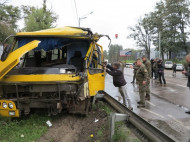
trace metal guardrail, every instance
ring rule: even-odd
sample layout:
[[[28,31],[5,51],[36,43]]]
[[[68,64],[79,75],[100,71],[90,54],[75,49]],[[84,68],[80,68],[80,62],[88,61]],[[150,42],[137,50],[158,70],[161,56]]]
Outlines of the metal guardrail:
[[[168,136],[163,132],[159,129],[155,127],[136,114],[128,109],[128,108],[123,105],[108,94],[107,93],[103,91],[104,97],[103,97],[107,103],[109,103],[114,109],[120,113],[125,114],[127,114],[129,116],[128,121],[129,122],[136,128],[141,132],[152,142],[173,142],[178,141]]]

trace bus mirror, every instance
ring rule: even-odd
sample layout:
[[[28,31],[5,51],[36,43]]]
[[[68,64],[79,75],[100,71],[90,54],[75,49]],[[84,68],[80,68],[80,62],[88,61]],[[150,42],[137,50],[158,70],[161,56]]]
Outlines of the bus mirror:
[[[1,61],[5,61],[7,58],[11,50],[11,45],[6,45],[4,48],[3,53],[1,57]]]

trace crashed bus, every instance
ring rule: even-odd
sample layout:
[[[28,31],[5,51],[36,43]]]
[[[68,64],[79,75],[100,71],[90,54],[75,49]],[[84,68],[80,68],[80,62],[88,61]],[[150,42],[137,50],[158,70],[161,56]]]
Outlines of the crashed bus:
[[[32,32],[22,32],[18,33],[14,36],[9,36],[15,39],[14,40],[13,44],[5,46],[1,57],[0,64],[0,115],[8,117],[21,117],[19,116],[30,114],[32,109],[46,109],[49,115],[55,115],[65,110],[71,113],[76,113],[87,114],[91,105],[92,99],[97,93],[99,91],[104,90],[104,86],[105,74],[102,63],[104,60],[102,46],[97,43],[102,36],[97,34],[93,34],[90,29],[70,27],[65,27],[63,28],[56,28]]]

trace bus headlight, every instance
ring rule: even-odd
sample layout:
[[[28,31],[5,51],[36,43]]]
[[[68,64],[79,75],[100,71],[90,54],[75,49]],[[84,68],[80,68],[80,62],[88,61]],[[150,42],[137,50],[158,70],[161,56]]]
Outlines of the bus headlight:
[[[3,102],[2,106],[4,107],[2,108],[7,108],[7,103]]]
[[[8,105],[11,110],[13,108],[13,104],[11,103],[8,104]]]

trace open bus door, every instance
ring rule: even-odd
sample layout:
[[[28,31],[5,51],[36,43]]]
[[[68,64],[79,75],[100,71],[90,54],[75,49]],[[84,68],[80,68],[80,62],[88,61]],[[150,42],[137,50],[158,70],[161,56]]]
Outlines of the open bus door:
[[[104,69],[102,63],[104,59],[103,56],[103,51],[101,46],[97,44],[93,44],[94,47],[92,47],[93,49],[91,52],[91,57],[89,59],[89,65],[87,73],[88,75],[88,82],[89,94],[90,96],[94,96],[96,95],[98,91],[104,90],[105,84],[105,74]]]

